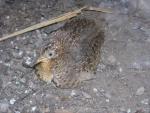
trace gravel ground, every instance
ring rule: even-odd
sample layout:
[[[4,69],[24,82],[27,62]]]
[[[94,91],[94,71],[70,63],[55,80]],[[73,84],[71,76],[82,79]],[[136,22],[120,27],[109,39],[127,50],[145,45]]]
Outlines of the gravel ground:
[[[105,42],[102,48],[102,59],[97,71],[96,79],[89,81],[87,84],[75,89],[60,89],[56,88],[52,85],[46,85],[35,76],[33,68],[26,68],[33,64],[38,55],[38,51],[49,38],[52,31],[57,29],[64,24],[63,22],[18,36],[14,38],[1,42],[0,43],[0,113],[150,113],[150,39],[150,10],[149,6],[150,4],[149,0],[131,0],[133,1],[125,0],[83,0],[0,0],[0,37],[34,24],[48,19],[65,12],[71,11],[84,5],[90,5],[100,7],[111,8],[113,12],[112,14],[105,14],[94,12],[85,12],[93,18],[99,20],[100,15],[104,17],[106,22],[105,33]]]

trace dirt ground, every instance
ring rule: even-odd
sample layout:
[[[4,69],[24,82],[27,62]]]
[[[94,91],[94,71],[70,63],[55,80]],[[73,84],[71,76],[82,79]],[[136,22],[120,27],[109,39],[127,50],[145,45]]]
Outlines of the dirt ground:
[[[37,50],[41,48],[42,44],[46,43],[49,38],[51,32],[63,25],[63,22],[37,30],[23,34],[8,40],[0,42],[0,113],[150,113],[150,39],[150,10],[149,6],[150,4],[149,0],[73,0],[0,0],[0,37],[34,24],[48,19],[63,13],[67,12],[85,5],[89,5],[99,7],[111,8],[113,13],[109,14],[96,12],[83,12],[89,14],[93,18],[98,20],[102,15],[106,21],[105,34],[105,41],[103,46],[101,55],[102,59],[97,71],[96,79],[89,81],[87,84],[75,89],[63,89],[55,88],[52,84],[48,85],[38,79],[34,73],[33,69],[27,67],[32,64],[38,55]]]

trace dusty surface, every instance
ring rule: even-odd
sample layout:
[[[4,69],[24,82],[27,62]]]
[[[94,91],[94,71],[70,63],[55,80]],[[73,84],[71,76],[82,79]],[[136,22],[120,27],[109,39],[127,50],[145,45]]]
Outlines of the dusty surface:
[[[64,90],[56,88],[52,85],[46,85],[35,76],[34,71],[26,66],[32,64],[37,56],[39,48],[49,39],[50,33],[60,27],[63,23],[58,24],[21,35],[16,38],[10,39],[0,43],[0,112],[5,113],[70,113],[139,113],[143,112],[148,113],[150,112],[150,49],[150,18],[149,9],[150,2],[147,0],[142,0],[138,3],[134,0],[130,2],[127,0],[102,0],[100,3],[99,0],[22,0],[0,0],[0,36],[1,36],[25,27],[47,19],[65,12],[67,12],[86,4],[101,7],[107,7],[112,8],[114,14],[103,14],[107,24],[105,34],[105,42],[102,49],[102,60],[97,72],[96,79],[88,82],[87,84],[77,89],[66,89]],[[101,13],[87,12],[93,18],[98,19]]]

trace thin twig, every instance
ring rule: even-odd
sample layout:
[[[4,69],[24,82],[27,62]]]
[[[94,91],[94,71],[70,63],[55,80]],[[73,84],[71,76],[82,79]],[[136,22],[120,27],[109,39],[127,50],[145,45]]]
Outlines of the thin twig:
[[[111,11],[107,9],[103,9],[94,7],[89,7],[85,6],[81,8],[74,11],[63,14],[57,17],[55,17],[46,21],[33,25],[22,30],[17,31],[11,34],[5,36],[1,38],[0,37],[0,41],[3,41],[10,38],[17,36],[21,34],[23,34],[27,32],[28,32],[41,28],[45,27],[52,24],[56,23],[72,18],[76,16],[82,12],[82,10],[86,10],[95,11],[107,13],[112,13]]]
[[[112,13],[112,11],[108,9],[100,8],[90,6],[88,7],[84,10],[94,11],[106,13]]]
[[[24,29],[13,33],[9,35],[5,36],[1,38],[0,37],[0,41],[2,41],[10,38],[24,33],[38,29],[52,24],[66,20],[74,17],[78,15],[77,14],[81,13],[81,10],[87,7],[83,7],[79,9],[72,12],[69,12],[64,14],[57,17],[55,17],[49,20],[36,24],[32,26],[28,27]]]

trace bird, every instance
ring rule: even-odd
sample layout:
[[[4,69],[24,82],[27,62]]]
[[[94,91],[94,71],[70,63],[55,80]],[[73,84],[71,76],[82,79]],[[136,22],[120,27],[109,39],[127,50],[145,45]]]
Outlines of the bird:
[[[35,64],[35,72],[38,77],[42,80],[48,83],[53,83],[56,87],[61,88],[75,88],[79,86],[85,81],[89,80],[94,77],[97,67],[100,62],[100,58],[101,48],[104,42],[104,29],[102,29],[101,23],[97,24],[95,20],[86,18],[84,17],[77,17],[79,18],[74,18],[69,20],[61,27],[55,31],[50,34],[52,38],[49,39],[49,43],[42,49],[40,54]]]

